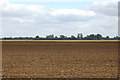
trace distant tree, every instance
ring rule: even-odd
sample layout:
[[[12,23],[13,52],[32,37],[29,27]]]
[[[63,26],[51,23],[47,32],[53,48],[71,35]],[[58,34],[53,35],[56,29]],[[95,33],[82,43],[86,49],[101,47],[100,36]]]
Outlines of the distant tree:
[[[71,39],[74,40],[77,38],[73,35],[71,35]]]
[[[78,32],[77,39],[80,39],[80,34]]]
[[[109,36],[105,36],[107,37],[104,39],[109,40],[110,39]]]
[[[98,34],[99,35],[89,34],[91,35],[86,35],[88,36],[83,39],[87,40],[101,40],[102,39],[100,35]]]
[[[65,40],[63,39],[67,39],[67,36],[61,35],[60,34],[60,39]]]
[[[28,38],[32,40],[33,40],[33,37]]]
[[[90,40],[97,40],[97,39],[94,34],[91,34],[89,37]]]
[[[101,34],[97,34],[96,36],[97,40],[102,40],[103,38]]]
[[[37,36],[34,38],[38,40],[38,39],[41,37]],[[27,40],[27,37],[26,38]]]
[[[46,36],[46,39],[54,39],[54,35],[53,34],[51,35]]]
[[[92,35],[87,35],[86,39],[89,40],[96,40],[96,38],[94,34],[90,34]]]
[[[11,37],[8,39],[12,40],[14,38]]]
[[[6,40],[49,40],[47,39],[51,40],[55,40],[53,39],[58,40],[77,40],[75,39],[82,40],[103,40],[101,39],[108,40],[120,40],[120,37],[119,36],[113,37],[115,38],[111,38],[108,36],[104,37],[103,38],[101,34],[96,34],[98,35],[92,34],[88,35],[85,37],[83,37],[82,33],[80,34],[78,34],[76,38],[74,35],[72,35],[69,37],[62,35],[60,35],[60,37],[55,36],[55,38],[53,34],[51,35],[47,35],[46,37],[42,37],[36,36],[35,38],[31,37],[5,37],[1,39]]]
[[[80,37],[81,35],[81,39],[83,39],[83,34],[81,32]]]
[[[113,38],[115,40],[119,40],[119,37],[117,36]]]
[[[80,33],[77,35],[77,39],[83,39],[83,37],[82,32],[80,35]]]
[[[55,37],[56,41],[58,38],[56,35]]]

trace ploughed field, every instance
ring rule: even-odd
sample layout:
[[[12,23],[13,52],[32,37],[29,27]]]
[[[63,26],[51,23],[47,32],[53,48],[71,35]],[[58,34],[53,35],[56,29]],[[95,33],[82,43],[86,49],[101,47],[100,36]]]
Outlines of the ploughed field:
[[[12,41],[8,42],[3,41],[2,46],[3,49],[2,54],[2,66],[3,74],[2,72],[3,78],[116,78],[118,75],[118,43],[116,42],[78,42],[74,43],[70,42],[60,42],[62,43],[56,42],[23,42],[25,41],[21,42],[20,41],[16,42]]]

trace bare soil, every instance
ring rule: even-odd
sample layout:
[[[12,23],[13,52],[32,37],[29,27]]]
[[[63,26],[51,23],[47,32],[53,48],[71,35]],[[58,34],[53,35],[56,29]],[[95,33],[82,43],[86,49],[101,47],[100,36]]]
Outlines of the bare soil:
[[[87,42],[73,43],[66,43],[50,42],[52,43],[46,42],[3,42],[2,47],[3,51],[2,52],[2,58],[3,78],[116,78],[118,75],[118,43],[114,42],[107,42],[109,43],[103,42],[93,42],[85,43]]]

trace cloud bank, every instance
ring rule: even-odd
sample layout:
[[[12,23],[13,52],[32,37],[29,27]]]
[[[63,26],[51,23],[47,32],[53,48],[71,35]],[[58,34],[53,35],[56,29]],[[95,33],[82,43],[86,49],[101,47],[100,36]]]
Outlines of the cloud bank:
[[[94,33],[100,33],[105,36],[107,35],[112,36],[116,36],[118,32],[117,33],[118,28],[117,23],[117,6],[118,8],[117,1],[112,0],[100,2],[94,2],[91,5],[87,6],[87,9],[82,8],[82,9],[77,8],[75,9],[61,9],[47,8],[43,5],[27,4],[19,4],[11,3],[7,0],[3,0],[0,4],[2,4],[2,6],[0,7],[2,10],[2,20],[3,36],[34,36],[38,35],[43,36],[50,34],[60,35],[61,34],[68,35],[68,36],[72,34],[75,35],[77,35],[77,33],[83,33],[84,35]]]

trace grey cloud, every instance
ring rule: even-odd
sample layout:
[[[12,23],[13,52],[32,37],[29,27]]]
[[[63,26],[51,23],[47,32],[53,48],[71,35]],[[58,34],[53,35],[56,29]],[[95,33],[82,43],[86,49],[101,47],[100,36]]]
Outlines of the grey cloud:
[[[92,10],[99,14],[102,14],[108,16],[118,16],[118,3],[113,1],[104,1],[102,2],[96,2],[90,7],[91,9]]]

